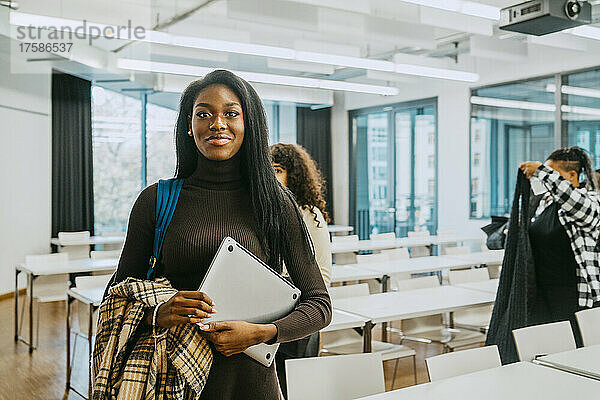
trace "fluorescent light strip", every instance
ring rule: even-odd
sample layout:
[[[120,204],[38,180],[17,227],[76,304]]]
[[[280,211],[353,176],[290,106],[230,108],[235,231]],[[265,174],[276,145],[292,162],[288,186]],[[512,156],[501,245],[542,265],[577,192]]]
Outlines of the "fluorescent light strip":
[[[543,111],[554,112],[556,109],[553,104],[549,104],[532,102],[512,100],[501,99],[485,97],[471,96],[470,102],[477,105],[490,106],[506,108],[521,109],[537,111]]]
[[[600,90],[565,85],[561,85],[561,93],[578,96],[585,97],[596,98],[600,98]],[[548,84],[545,91],[553,93],[556,91],[556,86],[553,84]]]
[[[423,6],[450,11],[472,16],[498,21],[500,17],[500,8],[484,4],[469,1],[457,0],[401,0],[402,2]]]
[[[187,36],[178,36],[163,32],[155,31],[146,31],[144,39],[131,39],[151,43],[164,44],[177,46],[232,53],[276,58],[362,69],[389,72],[394,72],[409,75],[469,82],[475,82],[479,80],[479,74],[449,69],[437,68],[408,64],[398,64],[388,61],[357,57],[342,56],[316,52],[300,51],[288,48],[209,39]],[[11,24],[25,26],[54,26],[58,29],[63,26],[69,26],[73,28],[80,25],[81,21],[55,18],[31,14],[11,12]],[[85,22],[89,25],[95,25],[102,29],[105,25]]]
[[[269,74],[241,71],[230,71],[235,74],[251,82],[290,86],[355,92],[384,95],[397,95],[399,92],[398,88],[338,81]],[[122,69],[192,76],[203,76],[214,70],[213,68],[200,67],[190,65],[156,62],[143,60],[119,58],[117,61],[117,67]]]
[[[562,106],[561,107],[561,111],[565,113],[570,113],[587,115],[600,116],[600,109],[594,108],[584,107],[574,106],[564,105]]]

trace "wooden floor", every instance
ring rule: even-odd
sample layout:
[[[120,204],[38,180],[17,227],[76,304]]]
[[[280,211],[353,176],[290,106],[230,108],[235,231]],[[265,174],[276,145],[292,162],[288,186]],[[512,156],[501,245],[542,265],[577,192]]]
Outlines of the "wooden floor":
[[[64,302],[41,304],[39,343],[38,349],[30,355],[27,346],[20,342],[14,342],[14,304],[12,299],[0,300],[0,372],[0,399],[26,399],[30,400],[37,399],[51,400],[56,399],[81,400],[80,396],[73,392],[65,393],[66,347],[66,307]],[[81,338],[77,340],[76,357],[73,370],[72,384],[83,393],[87,393],[87,342]],[[411,342],[405,342],[417,350],[417,374],[419,383],[427,382],[428,378],[424,359],[441,353],[441,346],[433,344],[429,345]],[[413,385],[412,358],[400,360],[394,389]],[[384,362],[386,382],[386,391],[390,389],[395,360]],[[374,339],[380,339],[380,332],[376,327],[374,331]],[[27,319],[23,326],[23,334],[27,335]]]

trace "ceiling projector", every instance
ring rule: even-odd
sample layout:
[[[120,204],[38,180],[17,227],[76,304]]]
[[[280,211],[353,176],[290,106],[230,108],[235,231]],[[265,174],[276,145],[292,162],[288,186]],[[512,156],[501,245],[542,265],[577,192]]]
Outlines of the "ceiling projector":
[[[567,0],[537,0],[533,1],[529,1],[502,9],[500,15],[500,29],[539,36],[560,31],[577,26],[591,23],[591,6],[587,1]]]

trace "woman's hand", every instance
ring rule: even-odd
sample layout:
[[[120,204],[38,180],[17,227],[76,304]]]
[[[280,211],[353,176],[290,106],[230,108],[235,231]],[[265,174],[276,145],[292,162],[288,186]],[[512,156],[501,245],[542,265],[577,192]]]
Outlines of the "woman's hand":
[[[202,323],[203,319],[210,317],[216,312],[213,301],[205,293],[197,291],[180,291],[165,303],[160,306],[157,314],[156,323],[159,327],[167,329],[179,325],[189,323]]]
[[[241,353],[251,346],[268,341],[275,337],[277,333],[277,327],[273,324],[255,324],[242,321],[226,321],[224,322],[212,322],[208,324],[206,328],[203,328],[203,336],[214,344],[217,351],[228,357],[235,354]]]
[[[542,164],[541,162],[533,161],[529,161],[521,164],[519,168],[523,171],[527,179],[530,179],[533,175],[536,169],[538,169]]]

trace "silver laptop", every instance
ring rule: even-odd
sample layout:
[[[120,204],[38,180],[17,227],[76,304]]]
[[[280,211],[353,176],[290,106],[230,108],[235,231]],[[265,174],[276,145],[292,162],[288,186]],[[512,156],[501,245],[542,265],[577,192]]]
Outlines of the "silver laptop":
[[[230,237],[226,237],[222,242],[200,286],[199,290],[206,293],[214,302],[218,311],[214,317],[205,319],[204,323],[236,320],[240,320],[254,323],[270,323],[290,313],[295,307],[300,297],[301,292],[288,281],[245,248]],[[279,344],[269,345],[263,343],[249,348],[244,352],[265,366],[271,366]]]

